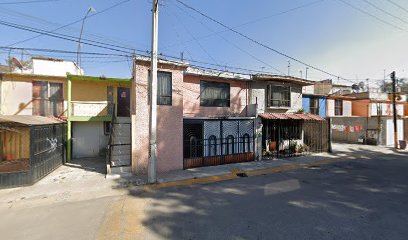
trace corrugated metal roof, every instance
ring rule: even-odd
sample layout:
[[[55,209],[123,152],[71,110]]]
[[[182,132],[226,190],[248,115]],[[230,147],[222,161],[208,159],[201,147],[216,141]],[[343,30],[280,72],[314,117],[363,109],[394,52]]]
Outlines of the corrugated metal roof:
[[[0,124],[3,123],[17,123],[30,126],[31,125],[41,125],[54,124],[63,123],[62,121],[55,119],[41,116],[21,115],[4,115],[0,116]]]
[[[318,115],[307,113],[263,113],[258,115],[263,119],[276,120],[312,120],[323,121],[324,119]]]

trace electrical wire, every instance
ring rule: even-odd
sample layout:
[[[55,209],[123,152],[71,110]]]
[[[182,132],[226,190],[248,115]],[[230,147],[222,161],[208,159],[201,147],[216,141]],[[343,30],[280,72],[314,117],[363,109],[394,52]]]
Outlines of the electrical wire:
[[[215,33],[226,42],[239,50],[244,53],[251,57],[257,61],[262,63],[276,71],[284,75],[285,75],[284,73],[270,64],[264,61],[247,51],[242,48],[236,44],[232,42],[220,34],[216,33],[215,31],[210,28],[193,16],[187,12],[186,13],[183,9],[179,8],[179,9],[185,13],[190,17],[205,27],[210,31],[214,33]]]
[[[87,18],[90,18],[106,12],[123,4],[130,1],[131,0],[125,0],[120,2],[119,2],[108,7],[100,11],[89,15]],[[48,31],[48,32],[52,33],[64,28],[71,26],[82,21],[84,19],[82,18],[67,24],[61,26],[52,30]],[[40,34],[11,44],[8,46],[13,46],[35,39],[44,35],[45,34]]]
[[[400,9],[406,12],[407,14],[408,12],[408,10],[402,6],[398,4],[393,1],[389,0],[387,0],[387,1],[395,6]]]
[[[306,66],[313,69],[326,74],[330,76],[347,80],[346,78],[337,75],[329,72],[321,68],[317,67],[314,66],[303,61],[288,55],[267,45],[260,42],[236,30],[217,20],[202,12],[187,4],[180,0],[174,0],[176,1],[188,9],[189,9],[212,21],[218,24],[232,32],[233,32],[254,43],[267,49],[287,58]]]
[[[36,33],[38,33],[52,37],[70,41],[74,42],[78,42],[78,40],[76,37],[64,34],[54,33],[53,33],[43,30],[18,24],[8,22],[0,20],[0,25],[2,25],[6,26]],[[116,48],[128,49],[126,50],[136,51],[140,51],[144,52],[145,51],[125,47],[112,44],[104,43],[103,42],[86,39],[82,38],[81,43],[92,46],[102,48],[109,50],[126,53],[130,52],[126,51]],[[105,46],[102,45],[107,45]],[[112,47],[117,47],[115,48]]]
[[[0,7],[0,12],[1,10],[3,14],[6,14],[10,16],[21,18],[28,21],[35,23],[38,23],[45,26],[50,27],[51,27],[54,31],[56,27],[61,29],[66,27],[70,29],[71,31],[75,31],[75,33],[79,32],[79,30],[69,26],[62,26],[61,24],[54,22],[38,17],[34,16],[8,8]],[[128,44],[124,44],[123,42],[112,39],[112,38],[87,32],[86,32],[82,35],[89,36],[87,35],[94,37],[98,39],[107,40],[110,42],[121,44],[128,47],[132,45]],[[21,40],[20,43],[33,39],[43,35],[36,35],[38,36],[31,37],[25,40]],[[112,6],[111,6],[98,13],[104,12],[112,8]],[[13,45],[12,43],[10,46]]]
[[[373,18],[382,23],[390,26],[394,28],[402,31],[406,32],[408,31],[394,24],[384,20],[375,15],[372,14],[367,11],[356,6],[346,1],[342,0],[337,0],[348,6],[354,9],[355,10],[360,12]]]
[[[25,1],[9,2],[0,2],[0,5],[12,5],[25,4],[40,3],[53,2],[57,2],[61,0],[33,0],[31,1]]]
[[[318,0],[316,1],[310,2],[302,5],[285,10],[280,12],[274,13],[274,14],[258,18],[232,27],[234,29],[241,27],[258,22],[274,17],[275,17],[289,13],[297,10],[315,5],[324,1],[326,0]],[[219,31],[216,31],[207,35],[200,37],[196,38],[198,39],[202,39],[207,38],[213,36],[217,34],[219,35],[220,34],[229,31],[227,30],[223,30]],[[166,48],[182,44],[184,43],[175,43],[161,48]],[[183,42],[186,43],[194,41],[194,39],[189,40]]]
[[[376,5],[367,0],[361,0],[363,1],[371,6],[376,9],[386,14],[387,15],[399,20],[404,23],[408,24],[408,21],[405,20],[385,10],[380,7],[379,7]]]
[[[209,67],[201,66],[203,65],[214,66],[222,68],[236,69],[238,70],[247,71],[247,73],[240,72],[240,74],[247,74],[252,72],[257,73],[274,74],[274,73],[245,68],[235,66],[223,65],[201,61],[186,58],[185,60],[189,62],[198,63],[194,66],[200,67],[207,68]],[[35,52],[46,52],[55,53],[72,54],[76,54],[76,51],[62,50],[54,49],[32,48],[22,48],[14,47],[0,46],[0,49],[5,50],[11,51],[16,50],[20,51],[25,50]],[[97,52],[80,52],[84,55],[99,56],[108,56],[129,57],[133,57],[134,55],[133,53],[125,54],[103,53]],[[177,57],[160,53],[159,55],[165,60],[172,62],[177,62],[173,60],[179,60],[179,58]],[[221,69],[217,69],[217,71],[226,72],[233,72],[231,71],[226,71]],[[150,57],[147,55],[137,54],[137,56]],[[199,66],[198,64],[203,64]],[[215,70],[214,68],[211,70]]]
[[[185,60],[188,61],[188,66],[202,69],[212,71],[235,74],[250,75],[255,73],[259,73],[273,75],[277,74],[265,71],[257,70],[235,66],[223,65],[205,62],[186,58]],[[81,54],[85,55],[84,58],[95,59],[101,58],[120,57],[125,59],[121,60],[121,59],[106,61],[85,61],[88,62],[100,63],[119,62],[124,62],[137,56],[142,57],[149,57],[148,55],[134,54],[130,54],[128,55],[112,53],[90,52],[82,52]],[[0,51],[7,54],[14,51],[27,51],[47,53],[77,54],[76,51],[63,50],[55,49],[31,48],[20,48],[14,47],[0,46]],[[159,54],[160,59],[175,63],[180,63],[179,58],[172,56],[163,54]],[[355,83],[366,81],[366,79],[348,79],[351,81],[357,81]],[[384,79],[379,79],[369,78],[369,82],[378,81],[384,81]],[[75,57],[73,56],[60,56],[67,59]],[[225,70],[226,66],[229,69],[234,69],[239,71],[235,71]],[[53,55],[44,55],[47,56],[56,57]]]
[[[179,18],[175,13],[171,12],[176,19],[180,24],[186,31],[195,41],[199,47],[204,51],[209,58],[217,64],[219,63],[217,61],[204,47],[194,36],[187,27]]]

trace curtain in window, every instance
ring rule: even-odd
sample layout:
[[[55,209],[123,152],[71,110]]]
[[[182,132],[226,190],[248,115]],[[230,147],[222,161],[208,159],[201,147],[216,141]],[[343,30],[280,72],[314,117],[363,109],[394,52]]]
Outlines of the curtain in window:
[[[33,115],[37,115],[44,116],[48,115],[47,108],[48,110],[48,82],[44,81],[33,81]]]
[[[157,92],[158,90],[157,99],[157,104],[162,105],[172,105],[172,77],[171,73],[163,72],[158,72],[158,87]]]
[[[206,81],[201,81],[200,105],[203,106],[229,107],[230,105],[230,85],[227,83],[210,82]]]
[[[56,116],[58,116],[62,115],[63,111],[63,87],[62,83],[50,83],[50,87],[49,104],[49,115]]]

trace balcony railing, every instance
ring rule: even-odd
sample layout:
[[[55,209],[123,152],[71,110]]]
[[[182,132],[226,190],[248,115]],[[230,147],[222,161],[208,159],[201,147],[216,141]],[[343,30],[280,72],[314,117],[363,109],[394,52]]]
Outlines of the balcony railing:
[[[102,117],[111,116],[113,112],[113,108],[114,104],[106,101],[71,101],[71,116],[76,117]]]

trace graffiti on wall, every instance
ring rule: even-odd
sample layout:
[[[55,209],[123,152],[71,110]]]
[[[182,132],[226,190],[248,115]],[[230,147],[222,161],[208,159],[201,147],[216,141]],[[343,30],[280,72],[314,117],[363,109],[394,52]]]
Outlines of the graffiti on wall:
[[[341,125],[333,124],[332,126],[332,130],[342,132],[348,132],[346,133],[353,132],[361,132],[363,130],[363,126],[351,126]]]

